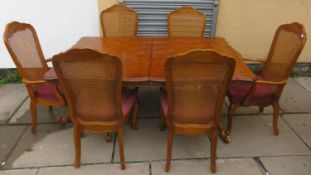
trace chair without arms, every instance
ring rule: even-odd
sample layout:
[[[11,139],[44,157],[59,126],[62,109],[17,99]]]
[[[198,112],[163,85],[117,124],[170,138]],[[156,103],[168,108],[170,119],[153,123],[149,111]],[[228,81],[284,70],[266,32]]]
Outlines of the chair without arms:
[[[36,31],[30,24],[16,22],[12,22],[7,24],[3,36],[4,43],[18,70],[27,89],[29,96],[31,100],[30,104],[30,108],[32,116],[32,126],[31,130],[34,134],[36,130],[37,112],[37,105],[48,106],[52,111],[52,106],[65,106],[66,104],[64,99],[59,89],[56,84],[46,83],[43,78],[44,73],[48,71],[48,67],[41,48]]]
[[[104,36],[111,37],[134,36],[135,36],[137,31],[138,19],[138,15],[136,11],[123,4],[116,4],[111,7],[101,12],[100,16],[103,34]]]
[[[211,170],[214,174],[216,171],[216,157],[217,131],[220,120],[221,110],[227,90],[235,68],[235,63],[234,59],[224,56],[219,55],[217,52],[210,50],[196,50],[183,55],[174,56],[167,61],[165,66],[166,80],[166,84],[167,94],[162,88],[160,94],[161,106],[165,121],[168,128],[167,143],[167,148],[166,171],[169,172],[172,152],[173,138],[175,134],[190,135],[188,136],[199,135],[203,135],[208,134],[211,142]]]
[[[203,37],[205,28],[206,21],[206,17],[203,13],[196,9],[192,7],[188,6],[184,6],[184,7],[179,8],[172,12],[168,15],[168,36],[179,37]]]
[[[123,37],[136,36],[137,29],[138,23],[138,16],[137,12],[133,9],[124,4],[120,3],[116,4],[115,4],[109,8],[101,12],[100,16],[103,35],[106,37]],[[131,127],[137,129],[137,125],[136,121],[133,120]],[[134,88],[138,89],[138,86]]]
[[[120,60],[116,57],[99,53],[90,49],[74,49],[61,54],[54,56],[52,60],[55,71],[58,77],[68,103],[69,108],[74,129],[75,155],[75,167],[80,167],[81,147],[81,143],[80,139],[82,131],[105,132],[103,133],[113,132],[117,132],[119,145],[121,168],[125,170],[123,139],[123,127],[127,121],[129,114],[134,108],[133,115],[136,119],[137,107],[137,89],[132,90],[126,89],[122,89],[122,66]]]
[[[280,107],[279,102],[283,89],[287,82],[287,80],[306,42],[306,33],[303,25],[296,23],[292,23],[290,24],[285,24],[278,27],[275,34],[269,54],[266,61],[265,61],[261,70],[258,74],[255,80],[251,81],[243,80],[239,80],[233,83],[230,87],[228,93],[229,100],[230,102],[228,114],[228,123],[225,135],[225,142],[230,142],[230,137],[232,126],[232,121],[234,113],[239,106],[259,106],[260,111],[263,112],[265,106],[273,105],[273,132],[276,137],[279,133],[278,126],[278,119]]]

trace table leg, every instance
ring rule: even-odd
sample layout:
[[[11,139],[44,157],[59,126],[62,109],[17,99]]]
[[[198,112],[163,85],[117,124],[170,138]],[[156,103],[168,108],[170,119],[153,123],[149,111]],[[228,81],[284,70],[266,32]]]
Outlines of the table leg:
[[[225,143],[229,143],[231,141],[230,136],[226,134],[225,129],[222,123],[220,122],[219,121],[218,128],[222,139]]]

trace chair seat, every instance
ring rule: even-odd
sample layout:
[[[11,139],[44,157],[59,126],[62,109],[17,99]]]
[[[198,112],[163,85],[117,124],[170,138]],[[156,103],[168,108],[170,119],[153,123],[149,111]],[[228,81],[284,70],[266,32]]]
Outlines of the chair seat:
[[[250,84],[242,84],[236,85],[234,84],[229,86],[228,95],[229,98],[231,102],[236,103],[238,103],[242,101],[246,96],[250,90],[252,85]],[[267,101],[272,99],[274,95],[274,91],[272,87],[271,86],[266,84],[262,84],[258,83],[257,85],[256,83],[256,89],[251,98],[251,100],[258,101]]]
[[[45,84],[41,84],[36,86],[34,92],[36,98],[45,100],[53,103],[60,102],[59,98],[57,96],[55,91],[54,90],[55,85],[46,83]],[[62,89],[57,87],[60,93],[62,94]]]
[[[133,89],[123,89],[122,92],[122,108],[123,114],[124,116],[128,116],[128,115],[135,104],[136,103],[138,90],[137,88]]]

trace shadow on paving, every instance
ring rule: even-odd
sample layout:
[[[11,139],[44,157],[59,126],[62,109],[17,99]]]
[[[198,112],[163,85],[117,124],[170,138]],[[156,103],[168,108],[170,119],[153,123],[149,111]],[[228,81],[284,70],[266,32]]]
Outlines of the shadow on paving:
[[[58,117],[62,117],[69,114],[67,107],[53,107],[52,111],[49,111],[47,107],[43,106],[37,105],[37,123],[54,123],[57,119]],[[29,105],[30,101],[31,100],[27,99],[9,121],[9,124],[31,124],[31,113],[29,109]]]
[[[22,137],[16,147],[13,151],[11,155],[7,160],[4,167],[2,168],[7,169],[9,169],[16,168],[12,166],[15,161],[24,154],[28,152],[28,153],[34,151],[32,148],[36,143],[40,143],[41,139],[42,140],[49,135],[62,130],[68,129],[68,127],[63,125],[58,127],[56,125],[57,129],[55,130],[56,129],[41,130],[39,125],[36,134],[32,134],[30,130],[30,127],[25,131]],[[31,163],[31,159],[27,161],[30,161]],[[48,152],[45,154],[49,154]],[[27,138],[29,139],[24,139]]]

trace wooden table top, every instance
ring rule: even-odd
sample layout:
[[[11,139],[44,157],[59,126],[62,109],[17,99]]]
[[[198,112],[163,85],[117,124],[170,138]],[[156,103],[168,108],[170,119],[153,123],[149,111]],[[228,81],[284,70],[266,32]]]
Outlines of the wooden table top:
[[[231,47],[225,39],[220,37],[210,38],[177,37],[146,37],[139,36],[135,37],[83,37],[71,48],[90,48],[100,52],[116,56],[120,59],[123,66],[123,82],[156,82],[161,83],[165,82],[165,77],[164,66],[167,59],[177,54],[182,54],[190,51],[194,49],[211,49],[217,51],[219,54],[230,57],[235,59],[236,63],[236,68],[232,79],[253,79],[255,76],[250,69],[246,66],[240,53]],[[53,69],[52,69],[43,76],[47,80],[52,80],[57,78]]]

